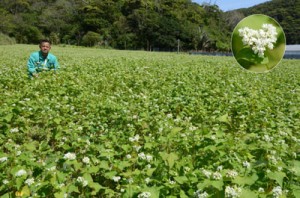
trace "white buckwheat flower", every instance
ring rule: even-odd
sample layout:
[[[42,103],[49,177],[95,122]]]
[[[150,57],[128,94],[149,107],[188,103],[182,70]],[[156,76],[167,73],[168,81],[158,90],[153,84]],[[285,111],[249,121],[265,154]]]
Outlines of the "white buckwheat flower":
[[[226,174],[226,176],[230,178],[234,178],[238,176],[238,172],[237,172],[234,170],[229,170]]]
[[[242,189],[236,186],[230,187],[231,186],[226,186],[225,191],[225,197],[232,198],[236,198],[240,197],[240,196]]]
[[[139,198],[147,198],[151,197],[151,193],[149,192],[143,192],[139,194],[138,197]]]
[[[11,133],[15,133],[19,132],[19,129],[17,127],[10,130]]]
[[[264,193],[265,192],[264,188],[260,187],[258,190],[259,193]]]
[[[145,183],[148,184],[152,181],[151,180],[149,177],[145,179]]]
[[[138,142],[138,141],[140,137],[138,134],[133,137],[130,137],[129,140],[131,142]]]
[[[27,172],[23,169],[19,170],[15,175],[16,177],[20,177],[27,174]]]
[[[250,163],[248,161],[244,161],[243,164],[244,167],[246,168],[250,168]]]
[[[49,168],[46,168],[46,170],[51,171],[55,171],[56,170],[56,166],[53,166]]]
[[[78,177],[76,181],[82,185],[84,187],[88,185],[88,181],[86,180],[82,177]]]
[[[258,54],[259,57],[264,57],[264,53],[266,49],[267,48],[271,50],[274,48],[274,43],[276,43],[277,39],[277,34],[276,27],[271,24],[262,24],[262,29],[258,30],[254,30],[250,28],[246,27],[242,28],[238,30],[240,36],[242,37],[242,41],[244,45],[249,45],[252,49],[255,54]]]
[[[273,188],[272,192],[273,194],[273,198],[279,198],[282,194],[282,188],[280,186],[276,186],[278,187]]]
[[[207,198],[208,196],[208,194],[204,191],[203,193],[202,190],[197,190],[194,194],[196,198]]]
[[[212,174],[210,171],[203,169],[202,172],[207,178],[211,178],[210,177]]]
[[[34,178],[30,178],[30,179],[25,180],[25,184],[27,184],[29,186],[35,183]]]
[[[85,157],[82,159],[83,163],[88,164],[90,163],[90,161],[89,157]]]
[[[6,179],[5,179],[1,182],[5,185],[9,183],[10,182]]]
[[[169,178],[169,184],[173,185],[176,184],[176,181],[173,180]]]
[[[75,153],[71,153],[69,152],[64,155],[64,159],[71,160],[75,160],[76,158],[76,154]]]
[[[153,156],[149,155],[146,155],[146,160],[149,162],[153,160]]]
[[[116,176],[112,177],[112,180],[115,182],[120,182],[118,181],[122,178],[119,176]]]
[[[8,158],[6,157],[1,157],[0,159],[0,163],[7,161]]]
[[[146,155],[142,152],[138,154],[138,157],[143,160],[147,159],[146,158]]]
[[[126,157],[127,159],[131,159],[133,157],[129,154],[127,154]]]
[[[223,170],[223,166],[221,165],[217,167],[217,171],[222,171]]]
[[[214,172],[212,176],[213,178],[213,179],[217,180],[221,180],[222,178],[222,177],[221,173],[217,172]]]

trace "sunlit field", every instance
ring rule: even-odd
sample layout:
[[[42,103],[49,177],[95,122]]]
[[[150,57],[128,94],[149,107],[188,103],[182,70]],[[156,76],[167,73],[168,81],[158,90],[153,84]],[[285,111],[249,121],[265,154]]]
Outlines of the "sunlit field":
[[[202,197],[243,197],[247,198],[260,197],[300,197],[300,60],[284,60],[271,72],[262,74],[252,73],[240,67],[233,57],[213,57],[187,54],[129,51],[53,46],[51,52],[57,56],[61,67],[58,73],[49,72],[43,73],[37,79],[29,80],[27,73],[27,60],[31,52],[39,49],[37,45],[0,46],[0,148],[0,193],[1,197],[100,197],[136,197],[140,198],[153,197]]]

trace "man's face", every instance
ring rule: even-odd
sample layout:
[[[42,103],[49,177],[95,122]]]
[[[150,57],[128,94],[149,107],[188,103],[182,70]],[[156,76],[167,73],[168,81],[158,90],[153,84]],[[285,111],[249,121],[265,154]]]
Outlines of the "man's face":
[[[41,43],[39,47],[40,47],[40,51],[41,50],[43,54],[48,54],[51,48],[51,47],[50,43],[46,42],[42,42],[44,43]]]

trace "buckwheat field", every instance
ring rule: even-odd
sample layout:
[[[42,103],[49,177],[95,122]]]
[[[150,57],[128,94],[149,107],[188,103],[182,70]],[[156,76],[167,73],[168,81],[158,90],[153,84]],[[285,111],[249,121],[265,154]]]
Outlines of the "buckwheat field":
[[[269,73],[252,73],[240,67],[233,57],[200,56],[185,54],[111,50],[54,46],[51,52],[57,56],[61,67],[59,73],[43,72],[37,79],[29,80],[27,73],[27,61],[31,52],[39,49],[37,45],[0,46],[0,148],[0,194],[2,198],[15,197],[129,197],[145,198],[150,197],[197,197],[201,198],[238,197],[250,198],[254,197],[269,198],[300,197],[300,60],[284,60]]]

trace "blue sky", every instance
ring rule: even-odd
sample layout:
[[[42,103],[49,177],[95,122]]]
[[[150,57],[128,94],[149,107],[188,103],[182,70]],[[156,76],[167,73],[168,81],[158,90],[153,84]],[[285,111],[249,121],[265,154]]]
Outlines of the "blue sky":
[[[265,2],[270,1],[268,0],[232,0],[191,0],[194,2],[201,4],[204,2],[218,5],[221,10],[226,11],[232,10],[240,8],[245,8],[249,7]]]

